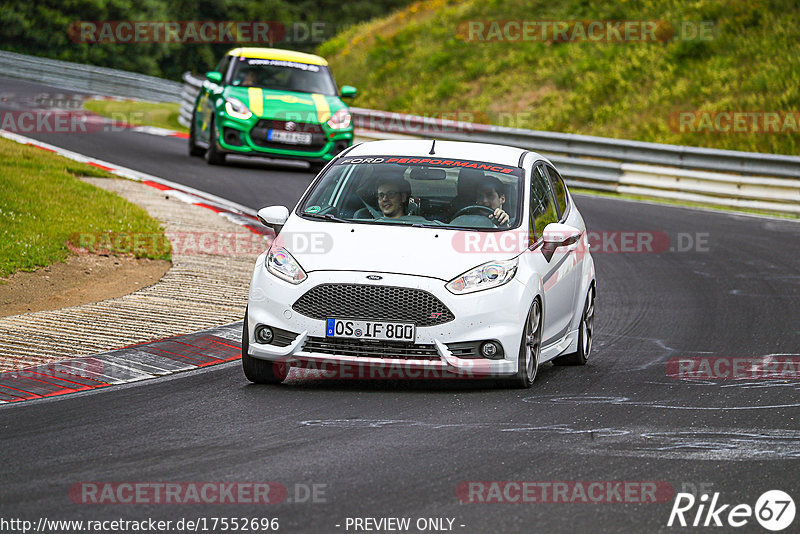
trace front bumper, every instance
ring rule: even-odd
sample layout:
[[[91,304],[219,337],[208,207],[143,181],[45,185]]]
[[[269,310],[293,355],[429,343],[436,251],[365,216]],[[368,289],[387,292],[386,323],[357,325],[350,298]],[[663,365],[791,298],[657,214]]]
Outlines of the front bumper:
[[[249,353],[251,357],[301,366],[310,362],[320,367],[329,364],[345,364],[360,367],[390,367],[416,371],[446,372],[469,377],[512,375],[517,372],[517,361],[524,323],[534,294],[516,279],[501,287],[465,295],[452,295],[445,287],[445,282],[437,279],[408,275],[380,273],[383,279],[378,282],[367,282],[366,275],[375,273],[348,271],[320,271],[308,273],[308,278],[301,284],[293,285],[274,277],[263,267],[264,254],[257,261],[250,287],[247,330],[249,339]],[[323,283],[356,284],[369,284],[421,289],[434,295],[454,313],[456,319],[436,326],[417,326],[414,347],[431,347],[425,357],[402,357],[406,353],[401,351],[388,357],[335,354],[316,351],[320,338],[325,339],[325,320],[308,317],[295,311],[291,306],[312,287]],[[448,345],[492,339],[501,344],[504,356],[500,359],[488,359],[480,357],[463,358],[456,356]],[[253,330],[260,324],[296,333],[296,337],[286,346],[256,343]]]
[[[315,162],[328,162],[337,154],[352,145],[354,136],[352,127],[342,130],[333,130],[325,125],[321,125],[322,133],[318,135],[324,138],[324,142],[312,146],[294,145],[282,143],[270,143],[253,133],[260,119],[256,117],[246,120],[238,120],[224,114],[216,116],[219,129],[218,142],[220,150],[227,153],[249,156],[257,156],[298,159]]]

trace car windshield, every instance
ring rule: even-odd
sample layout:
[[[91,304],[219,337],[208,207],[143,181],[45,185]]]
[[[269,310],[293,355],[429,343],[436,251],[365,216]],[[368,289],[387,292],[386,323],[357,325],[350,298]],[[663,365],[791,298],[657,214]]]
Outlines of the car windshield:
[[[234,86],[251,87],[257,87],[266,89],[313,93],[328,95],[336,95],[336,88],[328,68],[324,66],[281,60],[249,58],[240,57],[235,60],[229,83]]]
[[[521,217],[520,193],[523,173],[521,168],[485,162],[432,157],[379,156],[375,157],[344,157],[331,166],[321,178],[317,180],[298,208],[297,213],[304,217],[372,224],[389,224],[493,230],[501,230],[518,227]]]

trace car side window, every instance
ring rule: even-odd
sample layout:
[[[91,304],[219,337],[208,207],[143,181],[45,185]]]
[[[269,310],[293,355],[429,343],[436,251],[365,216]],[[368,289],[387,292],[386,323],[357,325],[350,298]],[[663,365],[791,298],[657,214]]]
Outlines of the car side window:
[[[217,66],[215,70],[221,73],[224,81],[227,73],[227,69],[232,56],[225,55],[220,61]]]
[[[558,172],[552,167],[548,165],[547,170],[554,188],[556,200],[559,207],[559,213],[561,217],[561,220],[563,220],[567,211],[567,205],[566,188],[562,178]]]
[[[555,205],[553,193],[547,176],[542,165],[536,165],[533,169],[531,180],[529,235],[529,244],[533,244],[537,238],[541,236],[546,225],[558,221],[558,216]]]

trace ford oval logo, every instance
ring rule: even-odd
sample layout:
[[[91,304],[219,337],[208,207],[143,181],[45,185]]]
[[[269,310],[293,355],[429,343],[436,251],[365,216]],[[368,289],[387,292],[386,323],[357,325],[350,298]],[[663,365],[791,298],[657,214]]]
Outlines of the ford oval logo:
[[[382,279],[382,276],[376,275],[369,275],[368,274],[367,279],[376,281]]]

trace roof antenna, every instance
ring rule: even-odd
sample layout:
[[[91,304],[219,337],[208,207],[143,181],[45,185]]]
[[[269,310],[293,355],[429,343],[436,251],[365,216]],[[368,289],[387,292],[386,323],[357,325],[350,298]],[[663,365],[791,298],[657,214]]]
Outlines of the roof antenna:
[[[431,149],[429,153],[429,155],[435,155],[435,138],[432,143]]]

